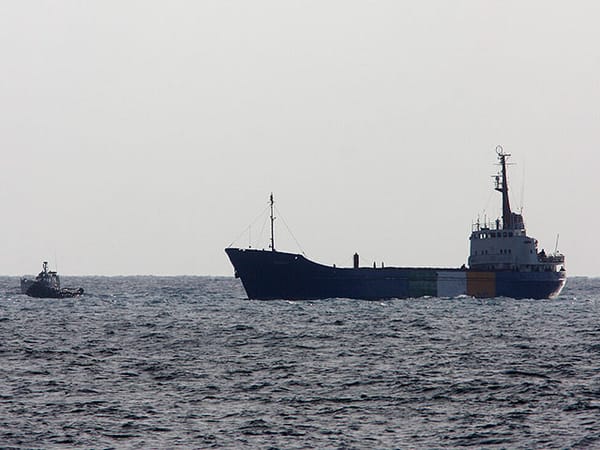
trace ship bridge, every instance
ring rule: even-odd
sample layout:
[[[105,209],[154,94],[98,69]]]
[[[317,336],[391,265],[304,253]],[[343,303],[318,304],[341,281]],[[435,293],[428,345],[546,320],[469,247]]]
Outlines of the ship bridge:
[[[502,204],[503,212],[502,217],[491,223],[474,223],[470,239],[470,254],[468,262],[470,268],[476,270],[500,270],[538,272],[544,272],[564,270],[564,256],[557,252],[547,256],[545,250],[538,251],[538,240],[527,235],[522,215],[512,212],[509,199],[506,166],[506,160],[510,155],[505,153],[499,145],[497,151],[500,164],[500,172],[495,177],[495,190],[502,193]]]

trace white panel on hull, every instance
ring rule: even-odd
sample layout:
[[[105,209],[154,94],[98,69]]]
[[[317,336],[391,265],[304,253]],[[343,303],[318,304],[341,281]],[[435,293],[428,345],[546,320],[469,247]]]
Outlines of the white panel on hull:
[[[467,281],[466,272],[460,271],[437,271],[437,297],[454,297],[467,294]]]

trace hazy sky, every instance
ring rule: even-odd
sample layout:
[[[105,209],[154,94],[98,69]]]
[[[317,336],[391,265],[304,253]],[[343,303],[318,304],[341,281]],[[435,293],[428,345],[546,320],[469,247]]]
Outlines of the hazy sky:
[[[492,190],[496,144],[513,154],[509,177],[514,210],[522,206],[528,231],[547,251],[554,249],[557,233],[570,275],[600,275],[600,1],[348,1],[226,1],[73,1],[0,1],[0,126],[2,230],[0,237],[0,274],[37,273],[44,258],[64,274],[174,274],[229,275],[233,272],[223,249],[241,234],[238,245],[266,246],[266,231],[258,240],[264,220],[258,219],[247,233],[243,232],[267,205],[269,192],[274,192],[278,209],[309,257],[325,264],[350,265],[356,250],[366,265],[374,260],[391,265],[457,267],[467,261],[470,229],[477,216],[495,218],[500,212],[500,196]],[[281,219],[276,220],[278,249],[298,251]]]

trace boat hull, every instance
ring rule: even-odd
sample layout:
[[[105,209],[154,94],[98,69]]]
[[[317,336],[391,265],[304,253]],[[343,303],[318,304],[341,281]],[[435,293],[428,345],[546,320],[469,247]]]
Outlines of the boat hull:
[[[540,299],[557,297],[566,283],[565,271],[557,272],[481,271],[462,268],[420,268],[398,267],[374,268],[369,267],[351,268],[338,268],[315,263],[298,254],[264,250],[227,248],[226,252],[250,299],[287,299],[291,300],[337,298],[371,299],[402,298],[415,298],[427,296],[450,297],[465,295],[482,298],[503,297]]]
[[[35,283],[35,279],[31,279],[23,277],[20,281],[21,291],[22,294],[27,294],[28,289]]]

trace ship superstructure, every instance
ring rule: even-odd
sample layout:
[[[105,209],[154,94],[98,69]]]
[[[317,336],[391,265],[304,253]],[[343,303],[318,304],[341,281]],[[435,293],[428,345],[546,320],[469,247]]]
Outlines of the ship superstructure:
[[[564,271],[565,256],[556,251],[552,254],[546,254],[545,250],[538,251],[538,240],[527,235],[523,216],[511,210],[508,191],[507,170],[507,158],[511,155],[504,152],[501,146],[497,146],[497,151],[500,167],[500,173],[495,176],[495,190],[502,194],[502,217],[491,223],[475,223],[470,238],[470,255],[468,261],[469,268],[475,270],[533,272],[553,272]]]

